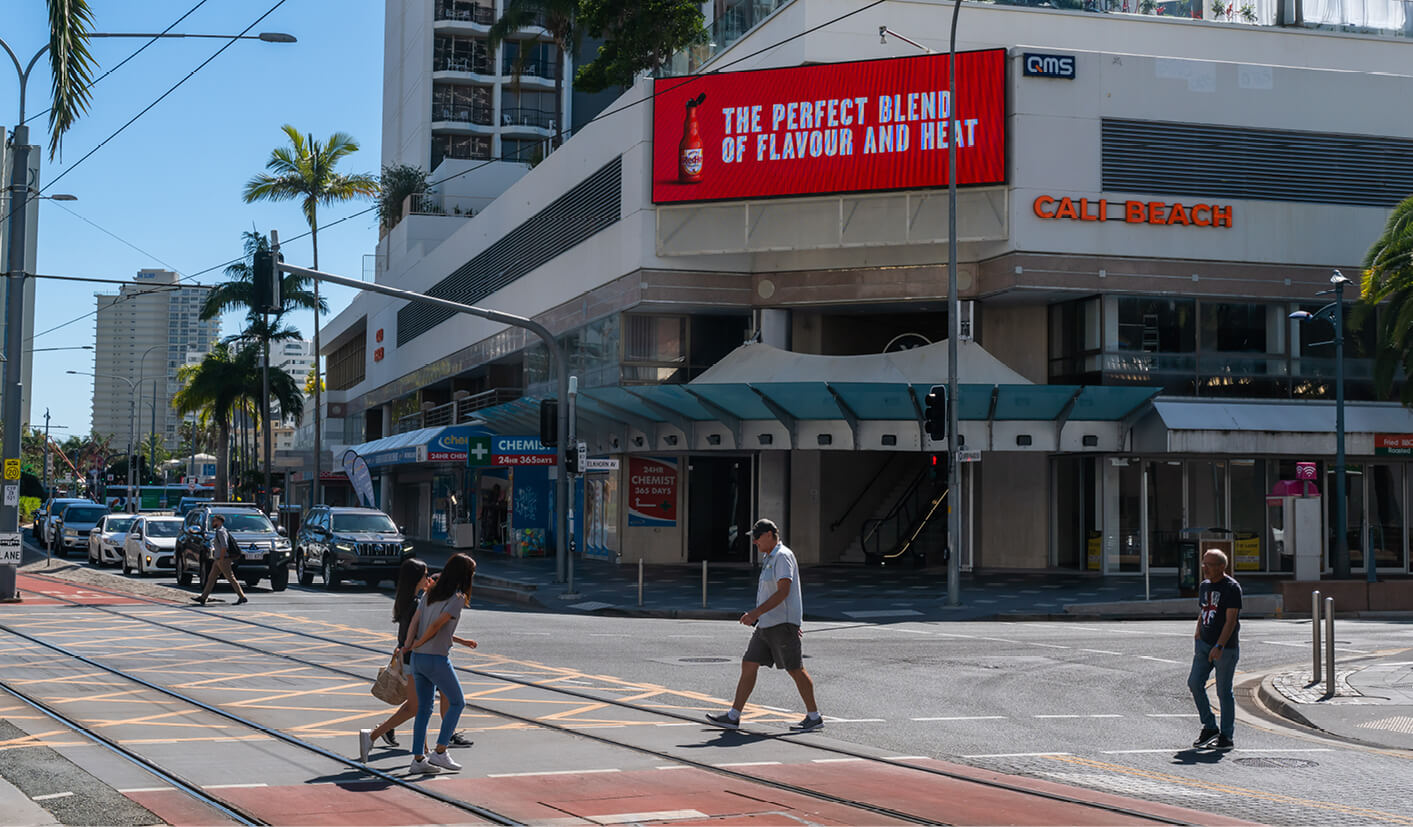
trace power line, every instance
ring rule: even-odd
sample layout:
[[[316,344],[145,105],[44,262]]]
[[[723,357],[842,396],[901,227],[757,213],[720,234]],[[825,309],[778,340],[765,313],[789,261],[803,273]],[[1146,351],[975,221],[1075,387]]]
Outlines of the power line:
[[[646,96],[630,102],[618,108],[602,112],[585,122],[585,126],[619,113],[641,104],[655,99],[658,95],[673,91],[708,75],[722,74],[731,67],[783,45],[882,4],[886,0],[875,0],[857,9],[843,14],[730,61],[705,73],[684,76],[681,82],[659,92],[655,91]],[[490,159],[452,175],[428,183],[428,186],[437,186],[493,164],[498,160],[504,160],[503,155],[501,159]],[[321,225],[320,229],[326,230],[379,209],[378,204],[366,208],[337,219],[327,224]],[[218,269],[222,269],[243,260],[242,256],[202,270],[189,276],[185,276],[178,280],[177,285]],[[72,320],[31,336],[29,340],[51,333],[97,314],[97,309]],[[286,1],[281,0],[273,8],[241,33],[247,32]],[[285,243],[296,241],[312,235],[312,231],[307,231],[287,238]],[[560,128],[554,133],[553,138],[562,138],[568,131]],[[530,147],[523,147],[515,154],[522,155],[529,151]],[[57,177],[54,182],[50,182],[50,187],[57,181]],[[141,293],[130,296],[134,298]],[[135,245],[127,244],[135,249]]]

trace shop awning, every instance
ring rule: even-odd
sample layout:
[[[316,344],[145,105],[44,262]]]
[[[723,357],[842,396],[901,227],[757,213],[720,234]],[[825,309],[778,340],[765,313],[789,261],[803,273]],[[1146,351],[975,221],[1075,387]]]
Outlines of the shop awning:
[[[1242,456],[1278,455],[1320,457],[1336,454],[1336,405],[1326,400],[1235,400],[1159,397],[1134,429],[1134,451],[1154,453],[1166,452]],[[1376,456],[1376,437],[1413,435],[1413,412],[1396,403],[1347,402],[1345,406],[1345,431],[1346,453],[1353,456]]]
[[[431,461],[454,461],[453,454],[461,453],[461,462],[465,462],[466,440],[469,436],[489,435],[493,432],[478,424],[460,424],[418,429],[366,442],[349,448],[373,467]]]

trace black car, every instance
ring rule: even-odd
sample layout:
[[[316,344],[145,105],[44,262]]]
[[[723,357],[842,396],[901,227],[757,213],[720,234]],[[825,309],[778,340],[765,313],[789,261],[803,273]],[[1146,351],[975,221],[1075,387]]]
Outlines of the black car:
[[[320,573],[325,588],[335,588],[343,579],[361,579],[374,588],[383,580],[395,580],[402,561],[412,555],[413,548],[405,540],[402,531],[386,513],[375,509],[348,507],[315,506],[301,526],[296,538],[296,568],[301,586],[311,585],[316,571]]]
[[[203,587],[212,570],[211,543],[211,517],[219,513],[224,519],[224,524],[241,553],[231,560],[233,573],[249,587],[253,587],[268,576],[272,590],[281,591],[287,587],[292,553],[291,544],[283,528],[276,528],[265,514],[253,505],[234,503],[202,503],[188,510],[175,546],[176,575],[179,585],[188,586],[198,577]]]

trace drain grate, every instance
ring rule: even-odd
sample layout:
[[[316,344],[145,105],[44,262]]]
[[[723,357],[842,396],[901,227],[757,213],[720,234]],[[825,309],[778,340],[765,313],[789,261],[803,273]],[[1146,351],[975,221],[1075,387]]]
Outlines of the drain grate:
[[[1293,769],[1310,768],[1318,766],[1318,762],[1305,759],[1276,757],[1244,757],[1235,759],[1235,763],[1245,766],[1263,768],[1274,768]]]
[[[1413,716],[1394,716],[1388,718],[1357,724],[1356,727],[1382,730],[1406,734],[1413,734]]]

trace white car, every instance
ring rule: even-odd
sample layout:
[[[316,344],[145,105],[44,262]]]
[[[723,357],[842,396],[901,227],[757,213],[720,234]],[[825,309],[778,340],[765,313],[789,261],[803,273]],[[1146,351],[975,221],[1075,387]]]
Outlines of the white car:
[[[88,561],[96,565],[116,565],[122,562],[124,546],[127,531],[136,517],[132,515],[122,514],[110,514],[101,518],[89,535],[88,550]]]
[[[122,565],[125,574],[144,574],[163,571],[173,571],[175,567],[174,558],[175,544],[184,524],[182,518],[170,516],[154,516],[138,515],[128,530],[124,541]]]

